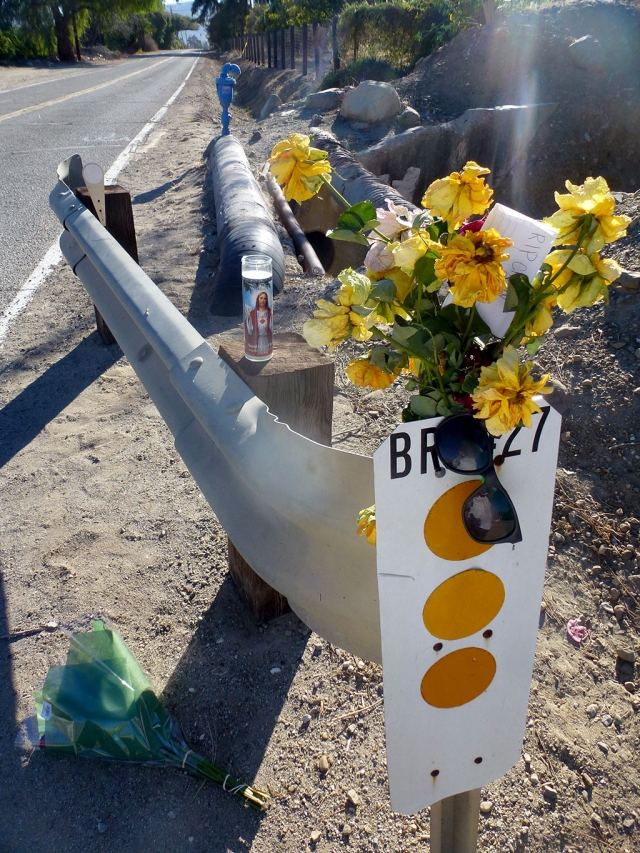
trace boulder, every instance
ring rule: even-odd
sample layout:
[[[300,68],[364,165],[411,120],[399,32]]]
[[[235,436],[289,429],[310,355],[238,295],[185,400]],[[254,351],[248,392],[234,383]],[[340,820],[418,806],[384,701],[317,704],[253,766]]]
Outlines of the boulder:
[[[397,123],[399,128],[406,129],[418,126],[421,124],[421,118],[419,113],[414,109],[410,107],[406,107],[399,116]]]
[[[260,114],[260,120],[267,118],[276,108],[282,104],[280,97],[276,93],[270,95],[263,107]]]
[[[365,122],[369,124],[378,124],[390,120],[401,111],[402,107],[399,95],[393,86],[388,83],[368,80],[362,82],[345,96],[340,109],[340,115],[345,119]]]
[[[417,187],[419,182],[421,169],[417,167],[409,167],[406,172],[402,180],[394,180],[391,185],[405,198],[409,201],[413,203]]]
[[[603,56],[602,47],[599,41],[591,35],[587,35],[574,41],[569,46],[569,54],[574,65],[580,69],[592,72],[601,72],[603,69]]]
[[[345,95],[345,91],[337,88],[331,88],[308,95],[305,101],[305,108],[313,110],[319,113],[325,112],[337,109],[341,104]]]

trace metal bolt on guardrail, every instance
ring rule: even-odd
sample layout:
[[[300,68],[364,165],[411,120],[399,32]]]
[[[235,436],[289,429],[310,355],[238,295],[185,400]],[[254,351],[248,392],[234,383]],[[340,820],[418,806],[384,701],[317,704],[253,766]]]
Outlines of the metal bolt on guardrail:
[[[216,80],[217,93],[222,109],[221,119],[222,125],[222,135],[230,135],[229,125],[231,118],[229,110],[233,97],[233,93],[237,82],[235,78],[229,75],[229,72],[236,75],[241,75],[241,69],[236,64],[226,63],[222,67],[220,76]]]

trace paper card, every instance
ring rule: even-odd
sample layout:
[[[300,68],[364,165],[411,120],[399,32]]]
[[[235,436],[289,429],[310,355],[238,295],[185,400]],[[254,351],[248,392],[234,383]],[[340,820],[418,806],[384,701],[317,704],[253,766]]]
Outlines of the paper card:
[[[102,225],[106,227],[106,210],[105,197],[104,174],[102,168],[97,164],[93,163],[89,163],[84,166],[82,172],[83,178],[97,214],[97,216]]]
[[[505,251],[509,253],[509,259],[502,264],[507,278],[516,273],[525,274],[531,281],[550,252],[558,232],[553,228],[500,204],[495,204],[484,223],[482,230],[494,228],[503,236],[512,240],[514,245]],[[515,312],[503,312],[507,290],[492,303],[476,303],[478,313],[487,324],[496,337],[502,337],[507,331]]]
[[[377,567],[381,620],[387,757],[392,809],[409,815],[446,797],[483,786],[501,777],[520,757],[528,703],[546,561],[561,417],[540,398],[542,415],[534,415],[532,429],[517,429],[495,442],[496,474],[516,507],[523,538],[518,544],[480,545],[467,534],[462,521],[462,503],[482,482],[477,478],[442,470],[434,446],[434,431],[441,418],[401,424],[374,454],[377,537]]]

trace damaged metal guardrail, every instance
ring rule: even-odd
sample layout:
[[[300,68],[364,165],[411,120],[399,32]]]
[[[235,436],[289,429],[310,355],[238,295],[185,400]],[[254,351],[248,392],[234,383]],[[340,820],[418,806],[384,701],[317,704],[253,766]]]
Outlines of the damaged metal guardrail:
[[[229,367],[65,185],[60,181],[50,195],[50,204],[65,229],[59,241],[62,253],[83,283],[174,436],[176,448],[229,536],[245,559],[264,580],[288,598],[291,607],[306,624],[329,641],[368,660],[381,662],[380,631],[374,549],[354,533],[358,510],[374,502],[372,459],[326,447],[304,438],[279,422]]]

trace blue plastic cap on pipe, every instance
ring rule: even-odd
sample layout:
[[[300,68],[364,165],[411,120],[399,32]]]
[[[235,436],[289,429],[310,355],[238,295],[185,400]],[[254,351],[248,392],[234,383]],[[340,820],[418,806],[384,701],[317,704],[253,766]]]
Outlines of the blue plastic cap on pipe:
[[[236,83],[236,79],[228,74],[241,75],[241,69],[236,64],[226,63],[222,67],[220,76],[216,80],[217,93],[222,109],[222,135],[229,135],[229,124],[231,117],[229,113],[229,108],[233,98],[233,94]]]

